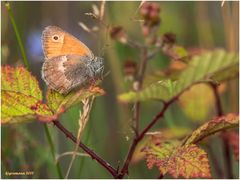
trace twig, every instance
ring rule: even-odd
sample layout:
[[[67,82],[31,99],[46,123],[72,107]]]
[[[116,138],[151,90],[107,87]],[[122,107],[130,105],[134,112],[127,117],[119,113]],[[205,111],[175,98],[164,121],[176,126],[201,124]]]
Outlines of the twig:
[[[82,143],[80,141],[79,146],[79,147],[83,149],[86,153],[90,155],[93,160],[95,160],[105,168],[114,178],[117,177],[118,172],[116,172],[118,171],[114,168],[107,162],[99,156],[93,151],[86,146]],[[77,138],[70,132],[58,121],[53,121],[54,125],[62,132],[66,135],[66,137],[73,141],[75,143],[77,143]]]
[[[141,52],[142,56],[140,67],[138,73],[137,82],[136,82],[137,84],[136,91],[138,91],[142,89],[143,80],[147,64],[148,59],[147,58],[147,50],[146,48],[142,48],[142,54]],[[136,102],[134,106],[134,108],[133,121],[135,122],[134,126],[134,130],[136,134],[136,137],[138,137],[139,126],[140,112],[140,102]]]
[[[222,116],[223,114],[222,106],[221,105],[220,98],[218,93],[217,88],[218,85],[213,83],[210,83],[211,87],[212,87],[215,99],[215,103],[217,114],[218,116]]]
[[[117,177],[118,178],[123,178],[126,173],[128,173],[128,167],[131,160],[136,147],[138,143],[142,140],[144,136],[148,131],[148,130],[152,128],[155,123],[156,123],[158,119],[162,118],[165,112],[169,106],[170,105],[176,100],[178,96],[176,96],[169,101],[165,103],[163,108],[162,109],[152,120],[144,130],[140,133],[138,137],[135,137],[135,138],[132,143],[128,152],[128,154],[124,164],[120,172]]]
[[[231,158],[230,147],[228,141],[223,137],[222,136],[223,143],[223,147],[225,156],[226,166],[225,165],[226,171],[226,178],[231,179],[233,179],[232,168]],[[215,103],[217,114],[218,116],[222,116],[223,115],[223,111],[222,108],[219,94],[217,90],[217,85],[212,83],[210,83],[211,87],[212,87],[215,99]]]

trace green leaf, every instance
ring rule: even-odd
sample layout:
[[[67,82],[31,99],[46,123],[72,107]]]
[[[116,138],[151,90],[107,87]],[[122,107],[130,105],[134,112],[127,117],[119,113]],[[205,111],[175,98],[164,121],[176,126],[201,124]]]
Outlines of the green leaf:
[[[166,80],[154,83],[148,87],[144,88],[142,91],[136,92],[130,91],[132,92],[125,93],[118,96],[119,100],[124,102],[128,102],[145,101],[151,99],[162,100],[166,101],[169,100],[189,87],[194,84],[204,81],[208,81],[212,78],[218,73],[225,71],[238,63],[238,55],[232,53],[228,53],[222,50],[217,50],[215,51],[206,53],[193,57],[190,61],[188,65],[178,76],[178,80],[173,82],[169,80]],[[169,82],[171,82],[172,85],[169,86]]]
[[[236,63],[230,67],[218,72],[214,75],[213,75],[212,79],[217,82],[220,83],[218,82],[222,82],[232,79],[237,78],[239,74],[239,65],[240,64]]]
[[[156,83],[156,82],[168,79],[168,78],[165,72],[160,70],[158,70],[154,72],[150,74],[149,74],[144,77],[143,86],[144,90],[147,86],[148,87],[152,84]]]
[[[197,129],[188,137],[187,137],[183,143],[184,145],[188,145],[193,143],[197,143],[203,139],[215,133],[231,128],[238,127],[239,125],[239,116],[236,115],[231,113],[225,116],[217,117],[206,123],[201,126]]]
[[[2,116],[1,121],[2,124],[16,123],[25,122],[40,117],[51,116],[53,115],[51,111],[46,104],[42,103],[42,95],[37,81],[25,68],[21,67],[14,68],[9,66],[5,66],[1,68],[1,73],[2,77],[1,82],[1,104],[2,102],[1,112]]]
[[[65,95],[63,95],[53,90],[48,89],[47,96],[48,104],[52,111],[57,114],[61,113],[70,107],[79,103],[83,100],[91,96],[95,96],[102,95],[105,93],[101,88],[97,87],[89,87],[89,88],[77,90],[77,91],[70,92],[69,94]]]
[[[185,178],[207,178],[211,177],[209,164],[208,159],[206,152],[198,147],[197,145],[193,144],[183,146],[179,146],[180,141],[173,141],[160,142],[155,140],[155,143],[152,142],[142,150],[146,153],[146,160],[148,168],[150,169],[154,166],[157,166],[160,172],[164,175],[167,173],[171,174],[175,178],[181,176]]]
[[[213,92],[211,87],[208,85],[204,83],[200,83],[192,86],[187,90],[179,97],[179,104],[180,104],[183,111],[192,121],[197,122],[205,122],[207,117],[208,117],[209,113],[213,111],[214,103],[215,100]],[[205,97],[203,98],[198,98],[200,97]]]
[[[147,135],[151,135],[156,137],[157,136],[165,141],[165,140],[174,139],[181,139],[187,135],[191,132],[193,131],[189,128],[183,127],[174,127],[172,128],[162,129],[159,131],[152,132],[148,132]]]
[[[219,72],[225,69],[230,67],[238,62],[238,57],[236,54],[232,53],[228,53],[222,50],[218,50],[211,52],[202,54],[198,56],[194,56],[192,60],[190,62],[188,66],[181,74],[178,81],[176,89],[176,94],[179,93],[194,83],[211,78],[214,74]]]
[[[118,99],[123,102],[130,102],[143,101],[151,99],[155,99],[157,100],[161,99],[162,100],[166,100],[170,99],[173,95],[176,84],[177,83],[170,80],[164,80],[153,84],[143,90],[139,92],[134,92],[132,91],[118,96]]]

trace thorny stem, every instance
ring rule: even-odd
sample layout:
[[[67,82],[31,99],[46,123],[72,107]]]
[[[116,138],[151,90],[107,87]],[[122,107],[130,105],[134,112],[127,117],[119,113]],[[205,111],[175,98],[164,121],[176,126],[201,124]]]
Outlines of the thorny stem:
[[[118,178],[123,178],[126,173],[128,173],[128,167],[131,160],[136,147],[139,142],[141,141],[148,130],[152,128],[153,126],[157,121],[159,119],[163,117],[165,112],[169,106],[170,105],[176,100],[178,96],[176,96],[169,101],[165,103],[162,109],[152,120],[144,129],[139,135],[137,138],[136,136],[132,143],[128,152],[128,154],[124,164],[120,172],[117,177]]]
[[[136,91],[138,91],[142,89],[143,79],[145,72],[148,59],[147,58],[147,50],[148,49],[144,48],[142,50],[142,57],[140,66],[138,74],[137,80],[136,84],[137,83]],[[133,120],[135,123],[134,129],[136,134],[136,138],[138,136],[139,130],[139,126],[140,110],[140,102],[136,102],[134,106],[134,109]]]
[[[95,160],[105,168],[113,177],[118,179],[123,178],[126,173],[128,173],[128,167],[131,160],[134,152],[137,145],[143,138],[147,131],[152,128],[159,118],[162,118],[164,114],[167,109],[178,97],[179,96],[176,96],[169,101],[165,103],[162,109],[152,120],[146,127],[133,141],[131,146],[130,147],[127,157],[123,166],[120,172],[99,156],[97,154],[82,143],[81,142],[77,145],[81,148],[88,154],[90,155],[93,160]],[[53,121],[54,125],[70,139],[75,143],[77,143],[77,138],[63,126],[60,122],[56,120],[57,121]]]
[[[113,177],[116,177],[117,173],[118,174],[116,169],[112,167],[109,163],[104,160],[93,151],[86,146],[82,143],[80,141],[79,146],[79,147],[83,149],[86,153],[90,155],[92,159],[97,161],[100,164],[107,170],[108,170],[108,172],[112,174]],[[77,143],[77,138],[70,132],[58,121],[53,121],[54,125],[70,139],[75,143]]]
[[[226,171],[226,178],[231,179],[233,179],[232,168],[231,158],[230,147],[228,141],[224,138],[222,138],[223,142],[223,147],[225,155],[226,167],[225,165]],[[213,91],[215,98],[216,108],[217,114],[218,116],[222,116],[223,115],[223,111],[222,108],[219,94],[217,90],[217,85],[212,83],[210,84],[213,90]]]
[[[221,105],[220,98],[218,93],[217,88],[218,85],[216,84],[210,83],[211,87],[212,87],[215,99],[215,103],[217,114],[218,116],[222,116],[223,114],[222,106]]]

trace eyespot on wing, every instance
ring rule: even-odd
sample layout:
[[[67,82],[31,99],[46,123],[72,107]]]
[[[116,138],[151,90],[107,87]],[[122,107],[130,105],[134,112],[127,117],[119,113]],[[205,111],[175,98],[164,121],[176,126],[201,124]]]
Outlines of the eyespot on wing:
[[[42,44],[45,57],[49,59],[55,57],[63,55],[76,54],[84,56],[88,56],[90,58],[94,58],[94,56],[90,49],[83,43],[75,37],[61,29],[61,28],[54,26],[49,26],[44,29],[44,30],[42,34]]]

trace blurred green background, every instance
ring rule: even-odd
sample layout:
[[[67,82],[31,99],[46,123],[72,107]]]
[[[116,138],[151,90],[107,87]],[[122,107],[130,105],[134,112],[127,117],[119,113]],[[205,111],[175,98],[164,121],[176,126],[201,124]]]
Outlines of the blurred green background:
[[[83,42],[97,55],[104,53],[105,71],[110,73],[100,86],[106,91],[106,95],[96,98],[87,126],[82,137],[82,142],[89,147],[115,167],[122,165],[133,135],[131,127],[132,106],[119,103],[116,98],[118,94],[125,92],[130,88],[124,77],[123,65],[127,58],[139,62],[139,55],[137,51],[114,41],[105,35],[108,33],[105,27],[101,29],[101,36],[92,34],[85,31],[79,26],[79,22],[83,22],[89,27],[96,25],[97,21],[83,14],[92,11],[92,4],[99,6],[101,2],[39,2],[10,2],[13,13],[27,52],[31,72],[39,80],[41,89],[46,91],[46,87],[41,78],[41,66],[44,60],[41,44],[41,31],[48,25],[58,26],[75,36]],[[238,31],[238,2],[226,2],[227,10],[221,9],[221,2],[158,2],[161,9],[160,15],[161,19],[159,34],[170,32],[176,34],[178,44],[187,48],[202,48],[207,49],[222,48],[236,52],[239,48],[238,43],[239,36]],[[59,178],[51,154],[42,123],[35,121],[25,124],[18,124],[1,127],[1,172],[2,178],[27,178],[27,176],[15,177],[4,176],[6,171],[20,171],[27,170],[34,171],[34,175],[29,178]],[[143,43],[142,32],[138,21],[133,21],[140,2],[106,2],[104,23],[111,26],[120,25],[124,27],[129,37]],[[22,64],[22,58],[15,34],[6,9],[3,2],[1,2],[1,63],[16,66]],[[194,129],[214,115],[214,107],[208,107],[204,116],[203,121],[194,120],[188,116],[178,104],[174,104],[167,112],[164,120],[158,122],[153,129],[184,127]],[[110,174],[91,158],[78,156],[74,162],[69,178],[112,178]],[[238,112],[238,79],[228,82],[221,96],[224,112]],[[50,123],[49,126],[56,150],[58,154],[73,150],[76,146],[70,141]],[[160,175],[157,169],[148,170],[144,161],[140,161],[136,164],[130,165],[129,178],[156,178]],[[77,135],[80,104],[70,109],[61,116],[60,120],[68,130]],[[140,119],[142,129],[162,107],[161,102],[147,102],[142,104]],[[219,166],[225,170],[221,139],[215,136],[208,142],[219,162]],[[148,63],[147,70],[148,74],[167,66],[169,59],[160,54]],[[64,175],[72,156],[65,156],[59,160]],[[233,172],[235,178],[239,177],[237,161],[232,156]],[[216,177],[215,169],[211,168],[213,177]],[[229,15],[236,19],[228,19]]]

